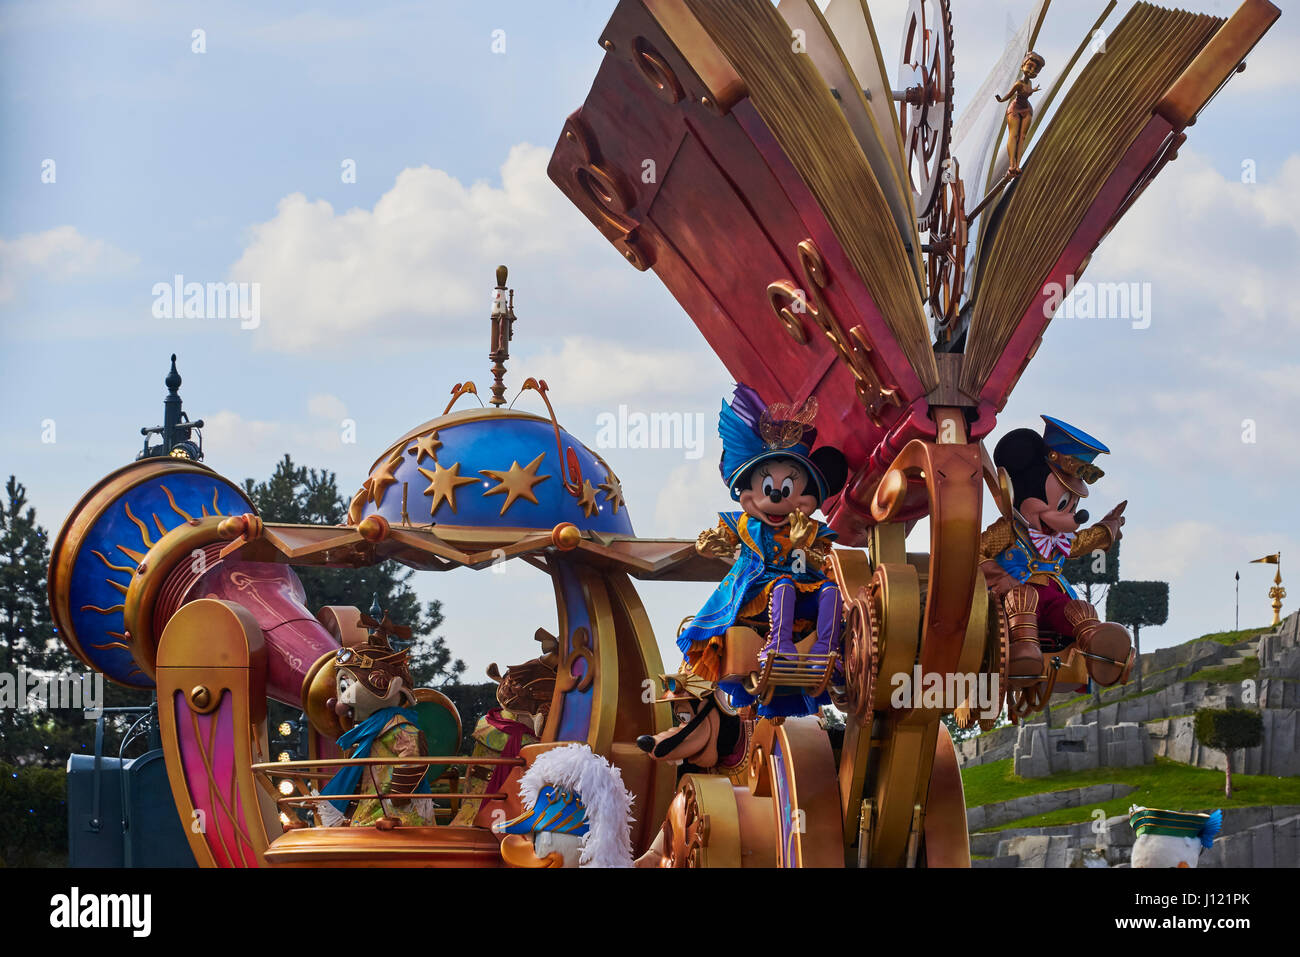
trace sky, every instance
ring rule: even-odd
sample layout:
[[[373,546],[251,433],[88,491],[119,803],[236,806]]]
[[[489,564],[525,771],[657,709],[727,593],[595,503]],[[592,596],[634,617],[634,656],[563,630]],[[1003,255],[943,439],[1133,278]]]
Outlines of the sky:
[[[561,424],[592,445],[601,415],[628,410],[703,416],[706,441],[692,449],[600,449],[620,478],[639,535],[692,538],[730,504],[717,473],[716,413],[732,379],[655,275],[634,271],[547,179],[544,168],[567,115],[583,102],[604,52],[596,45],[613,0],[272,4],[47,0],[0,3],[0,472],[17,475],[51,533],[87,488],[139,451],[139,427],[159,423],[169,354],[178,353],[186,411],[205,420],[206,463],[234,481],[268,477],[280,457],[334,472],[349,495],[394,438],[440,413],[455,382],[490,382],[486,352],[488,305],[497,263],[508,263],[519,318],[507,382],[513,392],[528,374],[547,379]],[[1143,650],[1234,627],[1234,572],[1241,572],[1241,626],[1267,624],[1271,567],[1247,563],[1280,549],[1284,578],[1300,557],[1300,512],[1292,479],[1300,464],[1300,299],[1291,290],[1300,256],[1299,78],[1287,58],[1300,36],[1292,10],[1193,127],[1180,154],[1105,241],[1088,268],[1089,281],[1139,283],[1151,320],[1056,318],[1000,418],[995,437],[1049,413],[1081,426],[1111,447],[1088,505],[1095,516],[1128,499],[1121,577],[1170,582],[1170,622],[1142,633]],[[541,573],[517,561],[503,573],[419,573],[416,590],[444,602],[444,636],[472,675],[531,656],[534,629],[556,627],[552,587]],[[1030,0],[961,0],[955,12],[958,112],[1030,8]],[[260,322],[156,316],[156,284],[184,281],[260,283]],[[700,607],[707,584],[639,584],[668,665],[677,622]],[[1103,4],[1056,0],[1038,46],[1049,66],[1064,62]],[[872,2],[887,63],[896,56],[905,2]],[[1194,0],[1179,5],[1226,16],[1236,4]],[[908,547],[928,548],[923,526]]]

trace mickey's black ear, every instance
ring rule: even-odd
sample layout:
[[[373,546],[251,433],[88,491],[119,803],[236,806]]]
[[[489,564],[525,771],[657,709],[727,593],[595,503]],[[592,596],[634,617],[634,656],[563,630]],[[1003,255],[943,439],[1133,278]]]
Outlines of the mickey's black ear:
[[[810,453],[810,459],[821,472],[827,482],[827,497],[835,496],[843,487],[847,478],[848,470],[847,462],[844,455],[839,449],[829,446],[823,446]]]
[[[1011,431],[997,443],[994,453],[994,461],[996,465],[1007,469],[1013,478],[1027,468],[1044,463],[1047,452],[1046,445],[1041,435],[1032,429],[1023,428]]]

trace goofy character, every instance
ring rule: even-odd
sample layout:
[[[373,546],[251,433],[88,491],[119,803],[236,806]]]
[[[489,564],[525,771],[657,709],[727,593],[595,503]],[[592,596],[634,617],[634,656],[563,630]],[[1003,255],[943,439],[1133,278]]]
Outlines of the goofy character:
[[[1065,560],[1108,549],[1120,539],[1125,503],[1118,505],[1098,523],[1079,532],[1089,513],[1075,508],[1088,493],[1088,486],[1105,474],[1093,462],[1097,455],[1110,451],[1095,438],[1055,418],[1042,416],[1046,426],[1041,437],[1032,429],[1017,429],[1005,435],[995,448],[993,460],[1009,481],[1009,517],[1000,518],[981,535],[981,566],[993,591],[1002,597],[1010,628],[1009,681],[1014,687],[1035,683],[1041,679],[1043,663],[1039,625],[1074,644],[1085,657],[1090,678],[1105,687],[1126,679],[1132,663],[1132,640],[1119,624],[1101,621],[1095,607],[1079,597],[1062,573]]]
[[[413,758],[428,754],[424,736],[419,726],[408,663],[408,650],[395,651],[388,641],[388,635],[409,636],[409,629],[393,626],[386,613],[380,623],[362,615],[362,622],[372,626],[367,642],[338,650],[335,661],[336,696],[326,705],[336,712],[346,732],[336,741],[340,751],[350,758]],[[381,765],[352,765],[344,767],[320,789],[320,795],[374,795],[321,802],[318,813],[324,826],[375,826],[384,831],[397,825],[424,826],[434,823],[431,798],[414,796],[430,794],[425,764],[393,762]]]
[[[718,426],[724,446],[719,471],[742,511],[720,513],[717,526],[700,534],[696,547],[701,554],[735,559],[732,568],[693,621],[677,638],[689,673],[719,684],[738,708],[755,702],[739,683],[721,674],[726,629],[738,623],[768,635],[759,657],[760,669],[771,655],[798,655],[796,644],[809,640],[803,654],[826,655],[838,650],[842,613],[840,589],[826,574],[834,532],[809,516],[843,486],[848,469],[841,451],[827,446],[814,450],[817,403],[812,397],[798,409],[782,404],[766,406],[753,388],[738,384],[731,404],[723,403]],[[828,691],[815,700],[804,693],[777,695],[757,709],[764,718],[815,714],[822,704],[831,703]]]
[[[683,767],[685,771],[715,774],[738,775],[748,767],[753,723],[743,719],[730,704],[727,697],[716,685],[697,676],[680,674],[658,676],[666,694],[654,702],[671,704],[674,726],[656,735],[642,735],[636,739],[637,746],[656,760]]]

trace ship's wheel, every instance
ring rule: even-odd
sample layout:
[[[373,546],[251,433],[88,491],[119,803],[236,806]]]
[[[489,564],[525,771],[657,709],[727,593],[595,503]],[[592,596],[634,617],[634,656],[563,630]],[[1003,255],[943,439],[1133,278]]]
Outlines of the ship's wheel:
[[[954,74],[953,35],[949,0],[911,0],[906,17],[894,96],[899,104],[899,121],[903,139],[905,164],[912,187],[916,219],[921,230],[931,230],[937,216],[945,162],[949,156],[953,108],[953,78]]]
[[[665,820],[662,826],[664,834],[662,868],[699,868],[707,865],[711,818],[702,805],[701,796],[694,776],[688,775],[683,778],[678,792],[671,803]]]
[[[965,190],[956,159],[951,157],[941,176],[941,185],[926,250],[928,305],[931,316],[940,335],[950,327],[959,314],[963,293],[968,235],[968,222],[965,210]]]

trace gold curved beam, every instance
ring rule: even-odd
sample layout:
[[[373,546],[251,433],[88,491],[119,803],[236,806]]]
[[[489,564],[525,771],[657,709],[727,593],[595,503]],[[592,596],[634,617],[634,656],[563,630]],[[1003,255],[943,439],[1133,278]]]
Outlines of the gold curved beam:
[[[914,439],[903,448],[882,478],[871,504],[872,515],[878,522],[887,522],[921,497],[929,502],[931,553],[920,663],[923,674],[945,675],[956,671],[964,642],[978,572],[983,466],[978,445],[958,444],[936,444]]]

